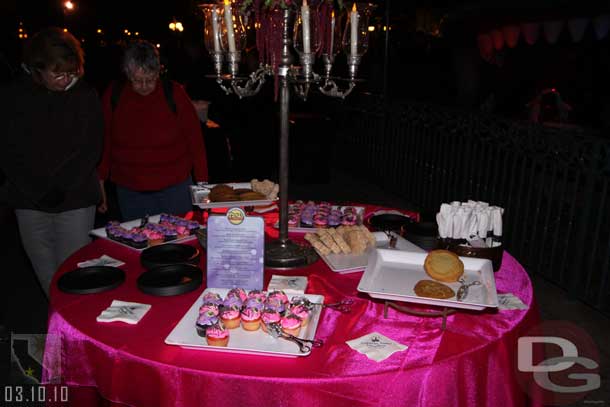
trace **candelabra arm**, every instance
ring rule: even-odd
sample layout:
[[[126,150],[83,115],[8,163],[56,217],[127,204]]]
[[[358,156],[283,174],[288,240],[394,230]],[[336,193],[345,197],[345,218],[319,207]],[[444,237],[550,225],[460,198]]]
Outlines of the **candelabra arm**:
[[[258,69],[250,74],[248,79],[244,86],[240,86],[238,81],[234,79],[231,83],[231,86],[236,95],[240,98],[252,96],[257,94],[260,90],[262,86],[265,82],[265,75],[271,74],[270,69],[268,67],[261,65]]]
[[[323,86],[319,86],[319,91],[323,94],[327,96],[333,97],[337,97],[343,99],[351,93],[355,86],[355,82],[351,81],[350,80],[348,88],[344,90],[340,90],[337,84],[331,79],[326,79]]]
[[[223,84],[223,78],[220,76],[218,76],[216,80],[216,81],[220,88],[224,91],[226,95],[233,93],[233,90],[230,88],[232,87],[228,87]]]

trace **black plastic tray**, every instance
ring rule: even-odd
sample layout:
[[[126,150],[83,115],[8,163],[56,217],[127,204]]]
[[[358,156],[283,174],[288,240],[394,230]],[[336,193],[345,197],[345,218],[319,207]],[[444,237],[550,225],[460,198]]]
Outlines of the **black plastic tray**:
[[[188,264],[174,264],[170,265],[164,265],[156,267],[140,275],[137,280],[137,285],[140,290],[147,294],[159,296],[170,296],[183,294],[195,290],[201,285],[203,273],[199,267]]]
[[[90,294],[97,293],[113,289],[121,285],[125,279],[125,275],[124,271],[116,267],[104,266],[90,266],[76,269],[66,273],[61,276],[57,283],[60,290],[68,293],[77,294]]]
[[[386,213],[386,214],[373,215],[368,219],[368,223],[374,231],[400,231],[403,226],[414,222],[408,216],[404,215],[394,214],[390,214]]]
[[[200,253],[199,249],[189,245],[175,244],[171,244],[157,245],[143,250],[140,256],[140,261],[143,267],[150,270],[159,266],[166,265],[187,263],[188,264],[197,265],[199,261]]]

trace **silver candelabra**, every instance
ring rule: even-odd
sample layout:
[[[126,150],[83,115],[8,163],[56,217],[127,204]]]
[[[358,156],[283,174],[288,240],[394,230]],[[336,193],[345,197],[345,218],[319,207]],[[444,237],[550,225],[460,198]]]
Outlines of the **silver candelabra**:
[[[281,50],[276,66],[261,63],[258,69],[245,77],[239,75],[240,56],[246,42],[246,18],[230,0],[224,0],[223,4],[199,4],[204,16],[204,42],[213,60],[215,72],[214,77],[221,88],[228,94],[234,94],[241,98],[255,95],[259,92],[267,77],[275,76],[278,82],[280,113],[279,209],[279,238],[265,246],[265,265],[274,268],[291,268],[304,266],[316,260],[317,256],[311,247],[296,244],[288,238],[289,138],[289,108],[291,86],[298,98],[306,100],[311,89],[316,88],[326,96],[344,98],[351,93],[357,82],[357,71],[362,57],[368,48],[368,19],[375,5],[367,3],[355,3],[346,15],[344,29],[340,29],[340,19],[335,17],[334,11],[327,17],[329,21],[319,21],[318,10],[310,7],[305,0],[299,9],[285,8],[276,11],[281,13]],[[335,58],[342,48],[347,56],[348,77],[344,79],[332,77],[331,73]],[[323,65],[323,74],[319,75],[313,70],[317,54]],[[299,65],[294,65],[293,48],[299,56]],[[342,90],[336,81],[347,81],[347,86]],[[325,27],[326,37],[320,33],[321,24]],[[254,24],[259,30],[261,21]]]

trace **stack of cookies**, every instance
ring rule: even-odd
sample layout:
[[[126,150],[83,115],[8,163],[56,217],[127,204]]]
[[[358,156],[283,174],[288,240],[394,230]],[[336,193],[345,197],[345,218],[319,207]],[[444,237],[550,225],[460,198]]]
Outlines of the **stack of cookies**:
[[[336,228],[322,228],[316,229],[315,233],[307,233],[304,237],[321,255],[336,254],[362,254],[370,247],[375,247],[376,243],[374,235],[363,225],[355,225],[351,226],[340,226]]]
[[[266,200],[268,198],[264,194],[245,188],[235,189],[229,185],[223,184],[219,184],[211,188],[208,198],[211,202],[221,202],[244,201]]]
[[[453,289],[443,283],[448,283],[457,282],[464,272],[464,264],[456,254],[447,250],[431,250],[424,261],[424,271],[434,280],[422,280],[417,283],[414,288],[416,295],[424,297],[440,299],[447,299],[456,295]]]

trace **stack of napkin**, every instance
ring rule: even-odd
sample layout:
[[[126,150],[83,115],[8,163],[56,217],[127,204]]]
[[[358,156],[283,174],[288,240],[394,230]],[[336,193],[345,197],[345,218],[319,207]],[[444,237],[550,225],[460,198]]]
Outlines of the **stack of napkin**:
[[[439,213],[437,213],[436,218],[438,226],[439,236],[442,238],[465,239],[471,242],[475,242],[474,246],[486,246],[490,247],[501,240],[502,232],[502,216],[504,209],[497,206],[490,206],[487,202],[470,200],[466,202],[455,201],[448,204],[446,203],[441,204]]]
[[[103,310],[97,318],[97,322],[111,322],[118,321],[130,324],[137,324],[150,309],[152,305],[132,302],[128,302],[116,300],[113,300],[111,304],[107,309]]]

